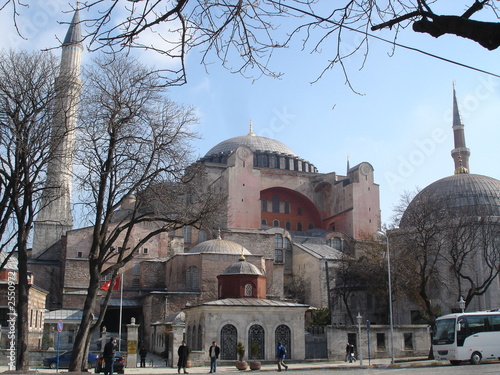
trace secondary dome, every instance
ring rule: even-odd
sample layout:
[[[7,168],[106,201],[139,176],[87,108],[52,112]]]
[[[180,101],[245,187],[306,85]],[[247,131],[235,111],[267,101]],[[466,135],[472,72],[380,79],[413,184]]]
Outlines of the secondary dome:
[[[247,255],[252,255],[249,251],[241,245],[231,241],[224,240],[219,237],[219,238],[212,240],[208,240],[200,243],[195,246],[188,251],[188,253],[209,253],[230,254],[234,254],[238,255],[242,254]]]
[[[226,269],[223,273],[223,275],[257,275],[262,276],[263,274],[256,266],[246,261],[244,257],[240,257],[239,261],[233,264]]]
[[[500,216],[500,181],[490,177],[481,175],[464,173],[443,178],[431,184],[418,193],[409,205],[406,212],[410,210],[421,202],[439,202],[449,209],[454,214],[459,214],[466,215],[470,213],[485,216]],[[401,225],[404,226],[406,213],[402,217]]]
[[[252,133],[247,134],[249,135],[234,137],[221,142],[212,148],[206,153],[206,157],[213,155],[223,154],[229,154],[235,151],[239,146],[247,146],[254,152],[258,151],[269,152],[294,156],[297,156],[289,147],[278,141],[269,138],[257,136]]]

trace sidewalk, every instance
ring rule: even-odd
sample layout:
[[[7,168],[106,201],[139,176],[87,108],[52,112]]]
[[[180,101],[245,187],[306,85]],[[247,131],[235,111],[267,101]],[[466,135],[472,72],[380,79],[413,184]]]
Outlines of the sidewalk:
[[[341,361],[326,361],[304,362],[299,363],[287,362],[289,371],[326,370],[352,368],[382,368],[393,367],[398,368],[409,367],[440,366],[448,363],[438,361],[413,358],[398,359],[395,364],[391,365],[391,361],[389,357],[388,359],[373,359],[370,361],[363,359],[363,365],[361,365],[359,360],[352,363]],[[177,368],[165,367],[163,363],[161,365],[153,360],[155,367],[151,367],[151,363],[149,359],[146,368],[125,368],[125,374],[177,374]],[[217,368],[217,373],[242,373],[233,365],[219,365]],[[200,367],[192,367],[186,370],[191,374],[206,374],[209,370],[209,366],[202,366]],[[29,374],[56,374],[56,370],[41,368],[33,368]],[[268,372],[277,372],[277,365],[274,363],[263,363],[260,371]],[[0,373],[28,374],[21,372],[5,372],[8,370],[6,366],[0,366]],[[60,369],[59,374],[68,374],[67,369]],[[88,372],[93,374],[93,369]],[[247,372],[251,372],[248,368]],[[77,373],[71,373],[76,375]]]

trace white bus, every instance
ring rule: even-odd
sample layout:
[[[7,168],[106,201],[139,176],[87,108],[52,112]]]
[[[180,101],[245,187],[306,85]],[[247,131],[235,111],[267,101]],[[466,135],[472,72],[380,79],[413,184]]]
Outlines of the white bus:
[[[432,339],[434,358],[440,360],[449,360],[452,365],[458,365],[463,361],[470,361],[471,364],[479,364],[482,359],[489,359],[500,358],[500,310],[489,311],[451,314],[440,317],[436,320],[432,335]]]

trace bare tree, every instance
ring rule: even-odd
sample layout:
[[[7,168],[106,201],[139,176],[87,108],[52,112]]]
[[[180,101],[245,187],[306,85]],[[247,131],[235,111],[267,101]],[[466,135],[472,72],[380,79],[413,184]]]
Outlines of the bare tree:
[[[457,302],[460,296],[465,297],[466,308],[475,296],[483,295],[497,278],[500,272],[500,254],[498,250],[498,243],[500,235],[500,227],[498,221],[485,213],[477,212],[470,212],[470,214],[454,215],[450,214],[444,237],[446,241],[447,250],[445,259],[450,266],[456,281],[458,293]]]
[[[365,275],[359,272],[360,270],[359,264],[357,260],[348,254],[343,253],[334,272],[334,283],[332,293],[332,297],[342,304],[346,309],[350,324],[354,324],[355,320],[355,317],[351,307],[351,296],[361,293],[366,293],[367,285]]]
[[[421,306],[427,321],[434,321],[440,307],[432,305],[432,291],[434,286],[440,284],[440,262],[442,261],[445,245],[443,239],[443,224],[442,219],[447,207],[442,202],[434,200],[430,195],[417,195],[413,200],[408,192],[401,197],[399,211],[404,213],[401,219],[400,229],[392,231],[390,239],[392,248],[397,249],[394,259],[398,259],[397,263],[398,267],[395,272],[398,276],[398,283],[405,286],[405,291],[409,299]]]
[[[51,136],[54,100],[56,96],[55,79],[58,74],[58,62],[48,53],[11,52],[0,53],[0,251],[9,251],[5,261],[16,252],[18,257],[17,324],[17,355],[16,366],[17,370],[25,370],[29,369],[28,344],[28,295],[29,291],[27,266],[29,241],[34,218],[40,207],[40,198],[44,187],[45,171],[57,146]]]
[[[333,67],[339,65],[349,86],[347,59],[357,53],[363,55],[362,67],[369,53],[369,41],[375,37],[397,46],[397,36],[411,26],[414,31],[437,37],[447,34],[469,39],[489,50],[495,50],[500,44],[499,6],[497,0],[467,0],[448,3],[437,0],[363,0],[359,1],[277,0],[210,0],[142,1],[130,0],[118,2],[97,0],[78,4],[85,17],[81,19],[88,33],[84,36],[93,50],[103,48],[110,52],[133,49],[148,50],[165,56],[165,66],[159,67],[167,85],[184,84],[187,80],[186,56],[191,51],[201,52],[201,62],[207,65],[217,59],[229,70],[253,77],[264,75],[278,77],[283,73],[269,65],[275,49],[286,48],[300,49],[327,56],[324,70],[318,73],[318,78]],[[5,11],[10,4],[16,29],[20,12],[19,8],[28,5],[19,0],[6,0],[1,10]],[[380,36],[376,31],[382,29],[390,29],[389,39]]]
[[[150,239],[156,235],[188,225],[196,226],[209,220],[223,200],[214,198],[215,194],[208,191],[201,191],[201,185],[195,183],[201,171],[195,166],[188,168],[191,158],[189,142],[195,135],[190,128],[196,119],[191,108],[182,106],[165,99],[157,75],[134,60],[121,54],[99,59],[83,73],[85,82],[82,94],[77,146],[75,157],[77,176],[82,200],[90,210],[93,234],[88,259],[89,283],[83,309],[83,316],[74,344],[70,371],[79,371],[87,365],[86,354],[92,333],[98,328],[103,320],[110,294],[106,296],[99,318],[94,324],[92,318],[96,308],[99,287],[103,275],[111,275],[113,283],[120,269],[132,259],[140,248]],[[136,240],[134,233],[137,227],[148,225],[148,232]],[[136,203],[123,212],[119,211],[120,205],[135,196]]]

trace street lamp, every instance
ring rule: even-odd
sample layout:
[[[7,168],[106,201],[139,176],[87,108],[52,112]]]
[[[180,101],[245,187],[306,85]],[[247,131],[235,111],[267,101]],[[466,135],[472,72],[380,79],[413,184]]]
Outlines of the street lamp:
[[[385,237],[386,241],[387,264],[388,266],[388,283],[389,305],[389,310],[390,330],[391,352],[391,364],[395,364],[394,355],[394,333],[393,320],[392,297],[391,274],[390,254],[389,239],[387,235],[381,231],[377,231],[377,235]]]
[[[358,352],[360,361],[360,365],[363,365],[363,361],[361,345],[361,325],[362,317],[360,314],[360,312],[358,312],[358,314],[356,318],[357,319],[358,327]]]
[[[459,307],[460,308],[462,313],[464,313],[466,303],[462,296],[460,296],[460,299],[458,303]]]

